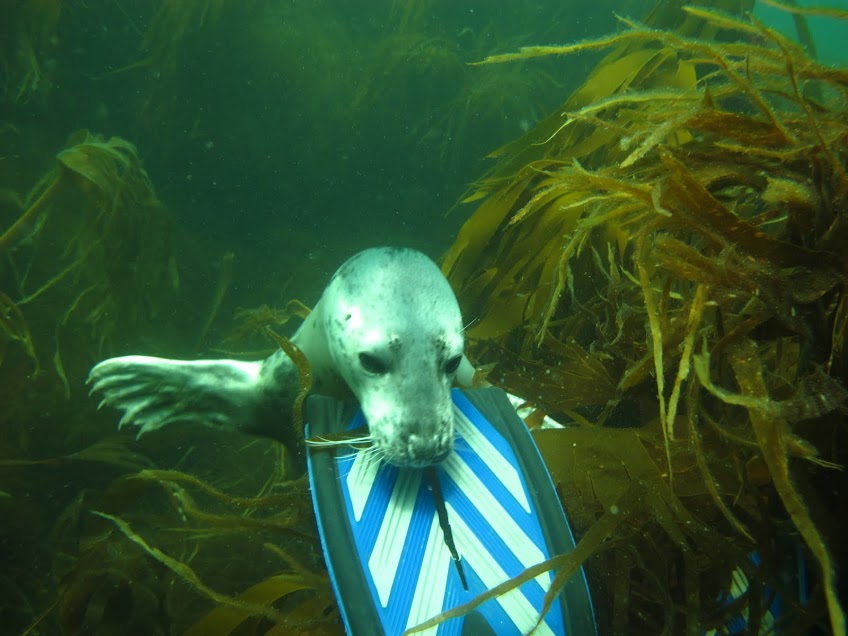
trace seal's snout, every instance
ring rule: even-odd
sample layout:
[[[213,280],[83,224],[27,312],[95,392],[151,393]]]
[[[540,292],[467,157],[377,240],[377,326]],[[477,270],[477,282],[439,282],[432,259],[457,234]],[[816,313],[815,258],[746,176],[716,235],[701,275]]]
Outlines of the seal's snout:
[[[434,465],[443,462],[453,450],[452,438],[425,436],[413,433],[406,436],[405,442],[411,465],[422,466]]]
[[[413,467],[423,467],[435,465],[444,461],[453,450],[453,435],[427,435],[411,432],[404,432],[398,436],[390,452],[386,453],[386,460],[395,465]]]

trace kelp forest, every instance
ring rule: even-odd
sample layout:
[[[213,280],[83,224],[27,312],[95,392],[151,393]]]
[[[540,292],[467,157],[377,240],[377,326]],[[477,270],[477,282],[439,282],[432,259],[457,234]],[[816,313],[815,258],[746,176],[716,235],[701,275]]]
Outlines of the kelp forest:
[[[285,449],[277,442],[193,425],[171,426],[141,437],[116,427],[120,413],[99,408],[84,386],[89,368],[106,357],[134,353],[176,358],[264,358],[279,345],[268,331],[291,335],[337,265],[359,248],[384,244],[411,245],[438,258],[458,297],[467,323],[467,354],[478,370],[476,378],[519,396],[577,539],[577,550],[551,559],[555,592],[583,566],[602,634],[845,634],[846,545],[839,535],[848,520],[845,428],[848,387],[848,67],[821,61],[813,21],[848,31],[848,11],[779,0],[727,0],[594,3],[592,9],[505,0],[501,3],[384,0],[366,10],[343,0],[298,3],[134,0],[104,3],[16,0],[0,6],[0,632],[4,634],[176,634],[226,636],[345,633],[323,561],[306,478],[287,469]],[[784,18],[790,29],[779,29],[759,16],[760,6]],[[546,415],[565,426],[543,427]]]

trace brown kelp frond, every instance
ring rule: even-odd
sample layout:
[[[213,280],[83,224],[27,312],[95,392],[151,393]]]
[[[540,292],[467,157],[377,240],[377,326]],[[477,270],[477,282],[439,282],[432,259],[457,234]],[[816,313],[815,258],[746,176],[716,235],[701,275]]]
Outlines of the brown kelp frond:
[[[294,318],[305,319],[312,310],[302,302],[296,299],[289,301],[283,309],[273,308],[265,304],[252,309],[244,308],[236,309],[235,318],[237,325],[230,334],[224,339],[224,343],[229,346],[240,347],[258,335],[266,336],[266,328],[282,327]],[[269,355],[270,349],[255,353],[251,352],[251,357],[260,357],[256,353],[261,353],[265,356]]]
[[[550,415],[578,425],[563,431],[537,431],[537,440],[581,532],[618,500],[626,484],[649,484],[650,494],[628,508],[626,524],[640,522],[640,530],[598,558],[613,575],[596,574],[614,597],[613,625],[673,631],[683,615],[693,633],[722,624],[743,606],[756,615],[762,608],[753,593],[736,602],[733,610],[713,599],[726,598],[733,571],[744,572],[760,590],[769,569],[753,568],[747,556],[753,547],[780,570],[782,533],[795,532],[823,573],[817,585],[824,603],[813,620],[829,620],[834,632],[844,634],[844,619],[835,598],[833,565],[838,559],[825,531],[846,522],[836,502],[810,504],[811,498],[830,498],[794,481],[798,474],[842,480],[847,457],[834,434],[846,405],[848,308],[844,283],[848,189],[848,70],[821,65],[796,43],[733,8],[732,1],[683,8],[681,30],[660,29],[621,18],[627,29],[609,37],[558,47],[533,47],[483,60],[487,64],[604,49],[610,51],[563,106],[522,137],[493,153],[497,164],[465,196],[480,206],[460,231],[443,264],[466,314],[477,319],[468,331],[470,357],[494,367],[487,377]],[[686,591],[646,590],[649,581],[666,581],[671,570]],[[633,559],[647,552],[658,555],[656,564]]]
[[[142,470],[152,465],[149,458],[129,447],[125,441],[114,437],[98,441],[83,449],[63,456],[37,459],[16,458],[12,459],[0,459],[0,467],[52,466],[63,467],[72,462],[90,462],[124,470]]]
[[[274,482],[272,492],[263,487],[253,496],[263,477],[256,478],[244,494],[232,494],[233,484],[208,482],[194,474],[174,469],[148,469],[116,479],[103,493],[80,498],[70,506],[53,532],[64,540],[81,534],[79,554],[72,560],[59,595],[60,622],[66,629],[86,627],[123,631],[145,621],[159,626],[166,617],[155,608],[174,603],[184,608],[179,617],[170,618],[171,629],[180,632],[218,634],[238,633],[238,625],[255,630],[248,633],[270,633],[274,624],[298,633],[305,629],[338,630],[338,617],[332,613],[332,594],[320,557],[306,480],[284,481],[274,466],[267,477]],[[131,613],[101,615],[91,610],[98,606],[115,607],[120,599],[106,589],[125,589],[147,612],[144,618]],[[267,452],[251,445],[238,453],[243,460],[252,457],[251,467],[267,468],[255,460]],[[239,589],[246,577],[258,583]],[[143,633],[160,633],[148,625]],[[231,558],[235,550],[241,558]]]
[[[215,591],[204,584],[192,568],[184,563],[170,556],[154,546],[150,546],[145,539],[135,532],[126,521],[118,517],[97,511],[92,511],[93,514],[113,522],[122,533],[132,542],[139,546],[152,557],[167,567],[194,588],[217,603],[228,606],[251,615],[257,615],[270,620],[274,623],[286,623],[286,618],[274,608],[263,604],[256,604],[251,602],[233,598]]]
[[[493,172],[504,177],[529,160],[543,156],[562,159],[565,151],[571,156],[580,156],[600,141],[601,127],[570,126],[567,131],[562,127],[570,122],[569,115],[584,107],[603,108],[605,104],[626,100],[635,89],[649,95],[650,90],[657,90],[665,101],[671,99],[668,88],[709,88],[715,98],[747,95],[750,105],[761,112],[782,146],[791,136],[786,118],[774,116],[771,94],[795,102],[796,107],[803,108],[807,95],[800,100],[792,90],[787,78],[796,77],[801,81],[828,81],[831,92],[844,93],[847,77],[841,76],[844,70],[829,68],[805,56],[801,49],[775,31],[745,20],[711,9],[689,6],[688,11],[707,25],[703,30],[740,31],[760,41],[765,33],[767,41],[763,44],[709,41],[650,28],[622,18],[630,30],[605,38],[559,47],[529,47],[516,54],[486,58],[484,64],[550,55],[569,55],[596,48],[614,48],[605,61],[596,68],[589,80],[566,101],[562,112],[553,114],[522,139],[503,148],[493,155],[513,154],[513,162],[502,162]],[[617,125],[629,121],[628,113],[617,113],[608,124]],[[656,117],[667,109],[642,109],[641,115]],[[787,70],[786,50],[792,55],[793,67]],[[688,125],[682,124],[676,127],[678,133],[686,134]],[[687,99],[687,91],[677,90],[678,100]],[[747,81],[756,74],[756,82]],[[569,132],[564,137],[556,131]]]
[[[765,4],[793,14],[815,16],[822,16],[846,20],[848,20],[848,11],[840,9],[828,7],[803,7],[788,3],[779,2],[776,0],[759,0]]]
[[[730,362],[744,398],[748,398],[752,402],[742,405],[747,408],[760,450],[767,465],[775,487],[792,520],[820,567],[832,629],[835,634],[845,634],[845,618],[836,589],[836,574],[835,565],[821,533],[813,521],[801,494],[793,483],[789,472],[788,457],[785,446],[790,435],[786,429],[786,422],[780,416],[760,407],[756,402],[769,396],[763,376],[763,367],[754,343],[747,339],[740,342],[730,353]]]
[[[162,470],[148,469],[137,473],[131,478],[159,482],[186,483],[196,487],[208,495],[227,505],[239,508],[247,509],[266,506],[280,506],[293,503],[290,495],[275,495],[247,498],[230,495],[216,488],[193,475],[174,470]]]
[[[300,348],[288,339],[275,333],[270,327],[266,327],[266,331],[271,338],[276,341],[285,354],[293,361],[298,371],[298,379],[299,383],[298,392],[293,404],[292,421],[298,440],[302,440],[304,436],[304,413],[303,408],[305,400],[312,387],[312,372],[307,358]]]
[[[596,39],[583,41],[561,46],[522,46],[518,52],[488,56],[481,61],[470,64],[474,65],[481,65],[516,61],[552,55],[567,55],[594,49],[604,49],[624,42],[630,39],[651,39],[640,33],[628,33],[614,35]]]
[[[140,327],[167,300],[177,284],[168,219],[141,164],[136,147],[119,137],[105,140],[84,130],[71,136],[68,147],[56,154],[57,163],[36,185],[26,199],[27,206],[15,222],[0,235],[0,249],[10,266],[3,272],[4,302],[11,308],[5,313],[17,327],[46,312],[52,316],[53,327],[49,343],[35,343],[38,349],[54,348],[54,367],[61,378],[66,374],[67,347],[86,361],[95,359],[121,328]],[[61,335],[76,325],[90,334],[87,351],[84,338],[68,344]],[[34,348],[24,343],[28,353]]]
[[[65,456],[66,460],[95,462],[130,471],[149,469],[152,465],[151,459],[136,450],[124,439],[111,437],[98,441],[81,450]]]
[[[187,520],[195,525],[171,530],[189,537],[200,538],[211,536],[235,535],[245,532],[271,532],[280,536],[291,535],[300,539],[310,539],[313,535],[306,533],[295,525],[298,510],[294,506],[282,513],[260,518],[244,515],[218,514],[205,511],[198,505],[188,491],[178,486],[163,483],[169,496]]]
[[[686,420],[688,426],[687,430],[694,454],[705,485],[714,503],[724,517],[736,531],[747,539],[753,544],[755,540],[743,523],[736,515],[725,501],[718,488],[717,480],[713,475],[705,451],[697,420],[698,404],[698,385],[692,382],[689,386],[688,402],[689,410]]]
[[[229,599],[202,617],[184,632],[184,636],[225,636],[236,633],[237,629],[252,617],[263,613],[281,599],[300,591],[308,590],[317,592],[317,595],[311,595],[290,610],[284,622],[276,624],[287,631],[272,628],[265,634],[276,634],[295,633],[294,624],[300,629],[308,627],[311,633],[322,633],[313,631],[322,621],[316,617],[323,617],[323,612],[333,604],[330,594],[329,581],[325,581],[323,586],[316,588],[310,580],[297,575],[285,574],[272,576],[250,587],[236,597]]]

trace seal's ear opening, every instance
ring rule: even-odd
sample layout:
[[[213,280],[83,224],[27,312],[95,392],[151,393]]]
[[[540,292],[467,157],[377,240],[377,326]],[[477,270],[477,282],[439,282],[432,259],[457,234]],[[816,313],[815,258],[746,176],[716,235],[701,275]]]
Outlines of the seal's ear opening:
[[[537,633],[595,635],[597,630],[587,583],[581,568],[558,589],[552,571],[528,571],[547,559],[573,551],[575,543],[551,480],[525,424],[516,414],[506,395],[498,389],[452,390],[456,421],[456,449],[440,466],[426,470],[381,464],[367,448],[355,445],[365,437],[345,441],[336,431],[355,431],[366,424],[360,410],[351,416],[342,403],[314,395],[307,400],[307,438],[328,440],[329,445],[307,445],[308,471],[315,510],[327,565],[348,633],[398,635],[418,625],[444,623],[439,634],[525,634],[537,629]],[[468,610],[458,609],[507,581],[513,581],[509,590]],[[439,511],[432,481],[436,478],[444,505]]]

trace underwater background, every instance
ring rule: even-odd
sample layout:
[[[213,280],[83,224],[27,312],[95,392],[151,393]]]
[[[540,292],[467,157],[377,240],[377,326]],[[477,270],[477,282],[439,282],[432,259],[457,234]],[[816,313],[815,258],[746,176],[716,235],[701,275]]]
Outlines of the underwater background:
[[[273,441],[189,426],[169,428],[136,440],[86,393],[87,370],[106,357],[134,353],[176,358],[263,358],[276,348],[264,329],[290,334],[339,264],[359,249],[377,245],[411,245],[437,259],[456,290],[468,323],[468,354],[490,381],[529,400],[534,427],[546,412],[571,427],[536,434],[580,544],[561,572],[586,565],[602,634],[728,634],[735,619],[746,633],[844,633],[845,496],[848,297],[848,3],[730,0],[700,2],[477,0],[180,0],[0,0],[0,634],[342,634],[326,575],[305,482],[286,475],[284,450]]]

